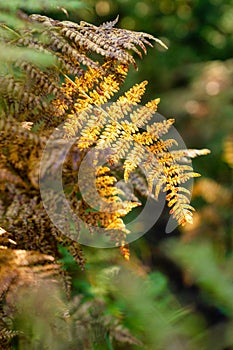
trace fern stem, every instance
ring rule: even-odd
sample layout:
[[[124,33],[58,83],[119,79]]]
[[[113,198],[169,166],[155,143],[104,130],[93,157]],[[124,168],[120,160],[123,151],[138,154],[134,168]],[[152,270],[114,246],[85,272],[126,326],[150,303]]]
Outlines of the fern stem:
[[[105,337],[107,345],[109,350],[114,350],[114,349],[110,341],[109,334],[107,333]]]
[[[17,32],[6,25],[4,24],[0,24],[0,26],[9,31],[12,32],[12,33],[20,38],[21,37],[20,34],[17,33]]]

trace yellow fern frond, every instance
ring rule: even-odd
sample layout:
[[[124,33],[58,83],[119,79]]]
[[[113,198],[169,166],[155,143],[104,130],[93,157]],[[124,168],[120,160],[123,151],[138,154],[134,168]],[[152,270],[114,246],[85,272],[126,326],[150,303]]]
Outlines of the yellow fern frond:
[[[122,245],[120,247],[121,254],[122,254],[126,261],[129,261],[130,257],[130,253],[129,246],[124,243],[122,243]]]
[[[123,96],[119,97],[118,102],[119,104],[128,103],[135,105],[139,103],[141,100],[141,99],[145,92],[145,87],[148,83],[148,81],[144,81],[139,84],[136,84],[126,92],[125,93]]]
[[[152,135],[154,140],[156,141],[159,137],[167,133],[169,129],[171,126],[175,121],[174,119],[168,119],[161,122],[156,122],[151,125],[147,126],[147,132],[151,135]]]
[[[155,99],[144,106],[138,108],[137,104],[145,90],[146,82],[142,82],[132,88],[104,111],[100,108],[99,114],[100,118],[97,117],[97,113],[90,113],[89,120],[84,128],[78,141],[79,145],[87,147],[95,143],[97,149],[101,149],[110,148],[107,158],[110,164],[118,164],[123,158],[124,180],[127,182],[131,173],[132,173],[139,167],[146,169],[149,192],[153,193],[153,188],[155,184],[154,198],[158,198],[160,192],[164,190],[168,192],[167,202],[170,207],[172,215],[177,219],[179,223],[190,222],[192,213],[188,197],[183,194],[179,194],[179,187],[190,179],[200,175],[194,172],[192,167],[184,164],[186,158],[194,157],[201,154],[205,154],[209,152],[208,150],[181,150],[169,151],[174,145],[178,146],[176,140],[172,139],[163,140],[162,136],[167,133],[175,119],[171,119],[154,122],[150,125],[147,124],[152,118],[157,109],[159,99]],[[139,131],[144,125],[147,131]],[[106,191],[102,190],[103,195],[107,195]],[[132,105],[136,108],[132,112]],[[125,100],[125,104],[120,104]],[[173,196],[169,195],[173,192]]]
[[[87,180],[86,197],[90,203],[95,203],[98,207],[98,209],[93,210],[88,203],[84,202],[79,206],[78,213],[79,216],[86,226],[86,229],[90,231],[94,229],[97,235],[98,229],[104,229],[106,234],[112,242],[115,242],[116,246],[119,246],[121,241],[125,239],[125,235],[130,233],[123,222],[122,217],[126,216],[132,209],[142,204],[138,201],[129,201],[123,190],[115,186],[117,179],[111,175],[111,169],[106,166],[100,166],[96,168],[95,175],[95,186],[90,186]],[[99,198],[95,196],[97,191]],[[92,202],[94,198],[95,202]]]
[[[142,161],[142,159],[146,156],[144,147],[141,146],[141,144],[137,143],[136,142],[133,148],[128,154],[123,166],[124,170],[124,179],[127,183],[130,173],[131,173],[139,166]]]
[[[121,128],[118,122],[114,122],[114,120],[111,124],[107,124],[100,136],[100,137],[97,143],[97,148],[99,148],[100,149],[109,147],[110,148],[112,144],[118,137]]]
[[[83,149],[86,148],[92,144],[91,140],[96,141],[96,135],[99,135],[101,129],[105,123],[105,119],[110,114],[104,111],[100,108],[93,108],[96,106],[101,106],[111,98],[119,89],[120,85],[124,79],[126,74],[126,67],[120,64],[117,68],[117,75],[114,70],[112,74],[112,62],[107,62],[102,67],[106,73],[103,76],[103,72],[99,69],[89,69],[80,79],[76,79],[73,84],[72,93],[72,99],[76,99],[74,104],[73,102],[73,109],[66,120],[65,127],[68,136],[74,136],[82,127],[82,137],[80,140],[80,149],[83,140]],[[93,114],[89,113],[89,118],[88,123],[84,123],[84,127],[83,129],[82,117],[86,110],[90,111],[92,108]],[[64,85],[63,90],[67,89]],[[83,121],[86,120],[84,116]]]

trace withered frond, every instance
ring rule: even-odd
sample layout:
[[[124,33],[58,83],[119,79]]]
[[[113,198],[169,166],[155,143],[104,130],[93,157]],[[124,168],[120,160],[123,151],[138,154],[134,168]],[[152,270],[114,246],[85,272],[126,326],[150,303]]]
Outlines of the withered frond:
[[[0,157],[0,166],[1,170],[0,177],[1,221],[2,226],[6,231],[1,237],[0,244],[10,248],[15,246],[20,249],[32,250],[36,250],[42,253],[52,255],[55,259],[59,259],[58,244],[69,246],[77,262],[83,267],[84,261],[80,245],[68,238],[56,229],[53,225],[43,206],[40,195],[39,188],[39,178],[40,164],[42,152],[45,145],[45,138],[41,137],[25,127],[25,123],[21,124],[13,121],[13,119],[0,119],[0,144],[2,151]],[[63,217],[66,213],[62,213]]]
[[[136,64],[132,56],[128,51],[135,51],[140,57],[142,53],[138,50],[137,46],[141,48],[146,54],[146,49],[145,45],[149,45],[152,46],[149,40],[156,41],[163,46],[165,46],[161,41],[146,33],[135,32],[122,29],[114,28],[114,26],[117,22],[117,20],[98,27],[89,23],[82,21],[78,24],[68,21],[63,21],[61,22],[53,20],[45,16],[37,15],[31,15],[30,19],[35,22],[41,23],[46,27],[48,27],[48,35],[52,34],[54,39],[53,44],[58,48],[56,49],[61,50],[69,56],[73,56],[80,63],[79,57],[75,57],[76,55],[72,48],[77,50],[78,47],[82,53],[86,54],[88,50],[94,52],[112,60],[117,60],[123,63],[127,64],[131,63]]]
[[[51,256],[39,253],[38,251],[30,251],[0,247],[0,261],[1,265],[0,274],[0,301],[0,350],[12,349],[11,339],[17,337],[19,341],[24,340],[23,343],[26,348],[29,347],[26,340],[28,336],[27,331],[27,326],[19,324],[18,319],[24,315],[29,319],[33,320],[33,317],[42,324],[49,318],[48,324],[58,322],[54,315],[55,306],[57,311],[61,307],[65,309],[64,303],[62,299],[63,277],[60,264],[55,263],[55,259]],[[54,303],[50,311],[47,305]],[[35,309],[40,305],[34,316],[33,315]],[[38,304],[38,298],[41,298],[40,302]]]

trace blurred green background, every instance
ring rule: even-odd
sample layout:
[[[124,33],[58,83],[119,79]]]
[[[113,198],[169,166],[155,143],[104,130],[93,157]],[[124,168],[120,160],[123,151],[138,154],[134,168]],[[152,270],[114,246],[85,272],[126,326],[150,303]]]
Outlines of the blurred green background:
[[[220,350],[233,349],[233,181],[233,88],[232,84],[233,66],[233,0],[112,0],[82,1],[77,8],[68,11],[68,20],[79,22],[83,20],[98,25],[103,22],[115,19],[119,15],[118,27],[149,33],[163,40],[170,49],[165,50],[157,45],[148,49],[148,54],[141,60],[137,59],[138,72],[132,67],[122,91],[143,80],[149,80],[144,102],[156,97],[161,97],[159,111],[163,116],[176,118],[176,127],[188,148],[208,148],[212,151],[209,156],[201,157],[193,162],[194,169],[203,175],[194,182],[192,205],[197,209],[194,215],[194,224],[178,229],[170,235],[166,235],[164,230],[167,218],[167,212],[145,236],[131,245],[131,261],[125,263],[115,249],[105,250],[83,247],[88,260],[85,274],[81,272],[67,252],[62,250],[64,265],[72,277],[72,297],[82,296],[84,302],[101,301],[101,314],[97,318],[101,324],[101,315],[110,315],[123,322],[135,337],[142,341],[144,345],[120,345],[109,340],[108,336],[98,345],[92,345],[91,349],[133,349],[164,350],[197,349]],[[46,4],[40,8],[39,13],[48,15],[56,19],[67,20],[67,12],[54,1],[54,7],[46,8]],[[27,10],[22,2],[22,10]]]

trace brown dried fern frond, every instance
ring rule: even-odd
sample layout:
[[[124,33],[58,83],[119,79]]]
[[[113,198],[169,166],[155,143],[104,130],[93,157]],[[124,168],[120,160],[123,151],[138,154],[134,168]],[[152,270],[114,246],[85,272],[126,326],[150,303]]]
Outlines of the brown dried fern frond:
[[[51,32],[54,38],[54,32],[55,36],[52,45],[54,44],[58,50],[61,50],[69,56],[75,57],[75,49],[83,54],[86,54],[88,50],[99,54],[108,59],[115,60],[127,64],[133,63],[135,66],[135,62],[132,56],[128,51],[135,51],[140,57],[141,54],[137,47],[138,46],[146,53],[145,45],[152,45],[148,40],[157,41],[160,45],[165,46],[161,41],[146,33],[135,32],[127,30],[114,28],[114,26],[117,22],[117,20],[98,27],[92,24],[82,21],[78,24],[68,21],[64,21],[60,22],[44,16],[34,14],[29,17],[34,22],[40,23],[46,27],[48,27],[48,36]],[[79,61],[79,57],[76,57],[78,63]],[[95,64],[92,60],[91,65]]]
[[[79,244],[69,239],[56,228],[53,225],[44,208],[40,197],[39,186],[39,175],[41,156],[45,143],[45,139],[27,129],[12,119],[2,119],[0,122],[0,144],[2,151],[0,157],[0,166],[1,170],[0,181],[1,225],[7,232],[0,238],[5,241],[4,245],[10,248],[15,246],[20,249],[35,250],[43,253],[52,255],[54,258],[59,259],[58,244],[62,244],[72,250],[72,253],[75,259],[83,269],[84,261],[81,248]]]

